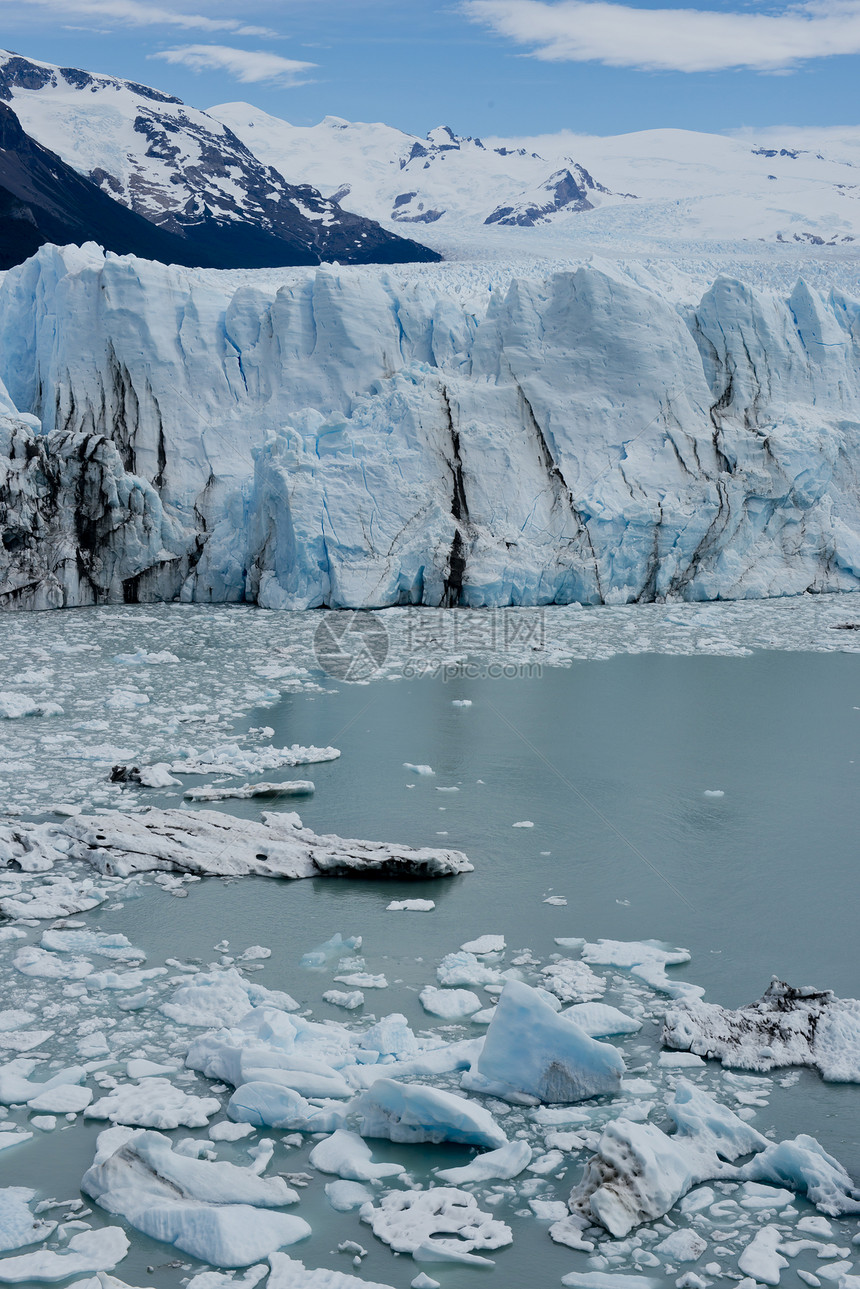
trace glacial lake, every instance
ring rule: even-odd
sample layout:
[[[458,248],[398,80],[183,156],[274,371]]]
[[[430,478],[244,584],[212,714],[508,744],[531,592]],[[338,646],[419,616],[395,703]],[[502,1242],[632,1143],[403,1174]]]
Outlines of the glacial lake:
[[[230,955],[256,944],[272,949],[255,981],[290,994],[316,1018],[350,1023],[401,1011],[416,1031],[438,1030],[445,1038],[478,1036],[469,1020],[453,1027],[425,1013],[417,998],[443,956],[485,932],[505,935],[505,965],[527,950],[542,965],[560,952],[555,937],[662,940],[689,949],[692,959],[669,974],[704,987],[706,1000],[735,1007],[760,997],[773,975],[856,998],[860,992],[857,920],[860,745],[860,659],[853,632],[834,629],[860,618],[854,596],[800,607],[774,606],[771,623],[783,621],[776,647],[768,648],[768,606],[677,606],[547,613],[554,648],[538,674],[404,676],[389,665],[380,678],[350,685],[325,676],[313,665],[308,620],[236,609],[105,609],[0,619],[7,686],[16,687],[10,651],[29,641],[57,649],[34,686],[61,699],[64,714],[0,722],[0,774],[25,815],[48,819],[50,803],[182,805],[181,790],[103,789],[107,769],[95,756],[39,787],[87,722],[109,726],[79,737],[151,748],[178,744],[172,720],[184,712],[198,747],[261,730],[273,745],[334,745],[340,759],[251,777],[312,779],[316,795],[294,801],[229,800],[208,807],[255,820],[271,809],[295,809],[315,832],[465,850],[476,870],[436,882],[204,880],[174,898],[147,879],[121,898],[79,918],[94,929],[125,933],[155,967],[170,959],[218,961],[215,945],[227,940]],[[313,1236],[287,1251],[298,1259],[404,1289],[422,1269],[449,1289],[485,1283],[499,1289],[557,1285],[567,1272],[590,1270],[588,1255],[553,1243],[526,1198],[565,1200],[589,1152],[573,1155],[548,1179],[495,1202],[492,1212],[512,1226],[513,1244],[492,1254],[495,1270],[418,1263],[390,1252],[353,1213],[336,1214],[325,1200],[324,1177],[306,1164],[310,1145],[277,1150],[269,1170],[312,1175],[295,1211],[312,1224]],[[778,1070],[763,1079],[752,1123],[774,1140],[807,1132],[860,1179],[860,1124],[856,1086],[825,1084],[815,1072]],[[60,1119],[58,1127],[0,1154],[0,1185],[33,1186],[40,1196],[74,1199],[102,1124]],[[637,1000],[645,1008],[641,1033],[619,1043],[632,1078],[654,1081],[654,1123],[677,1072],[658,1066],[660,996],[610,970],[605,1000],[621,1008]],[[348,1014],[321,1000],[337,968],[309,972],[298,959],[337,933],[360,937],[367,972],[384,973],[389,988],[367,991],[363,1011]],[[736,1255],[753,1236],[756,1214],[742,1210],[712,1237],[701,1263],[720,1263],[720,1274],[682,1263],[671,1273],[630,1256],[608,1270],[646,1275],[670,1286],[688,1270],[712,1280],[741,1278]],[[130,1231],[133,1249],[113,1272],[131,1285],[175,1286],[201,1268],[196,1261]],[[403,1162],[416,1182],[431,1183],[433,1167],[465,1164],[474,1152],[458,1145],[411,1147],[375,1142],[374,1158]],[[270,675],[261,695],[233,679],[279,637],[290,648],[291,677]],[[117,664],[115,658],[161,647],[184,667],[182,687],[170,683],[169,666]],[[577,658],[577,623],[609,614],[598,648]],[[731,1078],[713,1061],[694,1079],[733,1107]],[[697,610],[708,628],[685,650],[664,624],[694,621]],[[247,1144],[285,1135],[273,1130],[233,1145],[218,1142],[218,1157],[247,1163]],[[149,702],[102,709],[128,677]],[[782,1273],[781,1285],[800,1286],[797,1268],[816,1272],[815,1252],[803,1252]],[[430,913],[388,912],[390,900],[435,900]],[[371,1251],[359,1270],[336,1246],[348,1239]],[[833,1220],[833,1243],[849,1247],[858,1223]],[[518,1106],[499,1118],[506,1131],[529,1123]],[[69,1062],[75,1055],[48,1044],[44,1054]],[[91,1005],[85,1018],[124,1015]],[[813,1214],[813,1206],[797,1198],[791,1212]],[[206,1130],[178,1130],[172,1137],[206,1137]],[[206,711],[207,695],[218,694],[221,711]],[[0,980],[21,991],[7,964]],[[431,766],[433,775],[413,773],[406,764]],[[47,924],[26,931],[34,944]],[[94,1207],[96,1225],[113,1220]],[[26,1126],[26,1111],[9,1117]]]

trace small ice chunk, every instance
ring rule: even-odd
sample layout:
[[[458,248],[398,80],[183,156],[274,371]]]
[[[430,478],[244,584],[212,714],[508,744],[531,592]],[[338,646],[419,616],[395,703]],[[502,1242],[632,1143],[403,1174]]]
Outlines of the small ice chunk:
[[[331,1005],[337,1006],[347,1010],[354,1010],[362,1006],[365,1000],[364,994],[359,990],[349,992],[331,989],[324,992],[322,996],[323,1000]]]
[[[507,1180],[518,1176],[531,1162],[532,1150],[527,1142],[517,1139],[496,1150],[480,1153],[467,1165],[437,1171],[436,1176],[445,1181],[457,1185],[469,1182],[478,1182],[495,1179]]]
[[[457,1020],[470,1016],[482,1009],[482,1003],[476,994],[469,990],[456,988],[447,989],[428,986],[419,993],[419,1000],[426,1011],[447,1020]]]
[[[560,896],[547,896],[543,901],[545,904],[558,907],[562,907],[567,905],[567,898]]]
[[[353,1132],[340,1129],[316,1145],[310,1153],[309,1160],[312,1166],[326,1173],[334,1173],[344,1179],[361,1182],[382,1180],[383,1178],[397,1176],[405,1171],[403,1165],[392,1163],[373,1163],[371,1151],[361,1136]]]
[[[335,982],[346,984],[352,988],[361,989],[373,988],[378,989],[388,988],[388,982],[384,974],[373,974],[365,972],[354,972],[333,977]]]
[[[228,1141],[233,1142],[244,1138],[252,1134],[255,1130],[253,1125],[246,1123],[237,1123],[226,1120],[209,1126],[208,1133],[209,1138],[214,1141]]]
[[[55,1130],[57,1123],[57,1118],[53,1115],[33,1115],[29,1121],[30,1125],[42,1131],[48,1132]]]
[[[372,1202],[372,1194],[365,1186],[353,1181],[340,1180],[326,1183],[325,1192],[330,1204],[336,1211],[343,1212],[351,1211],[361,1207],[368,1202]]]
[[[361,936],[352,936],[344,938],[341,933],[336,933],[329,940],[304,954],[300,960],[300,966],[307,969],[317,970],[323,968],[331,961],[361,947],[362,941]]]
[[[655,1247],[655,1252],[662,1255],[666,1260],[682,1262],[695,1262],[701,1257],[708,1247],[707,1242],[696,1232],[689,1228],[675,1230]]]
[[[451,700],[451,705],[462,708],[470,707],[473,705],[472,700],[464,699]]]
[[[522,829],[529,829],[535,826],[533,821],[527,820],[522,820],[512,824],[512,827]]]
[[[724,790],[711,789],[709,790],[704,790],[703,795],[707,798],[715,799],[718,798],[722,798],[725,794]]]
[[[424,1272],[420,1272],[410,1283],[412,1289],[441,1289],[441,1282],[435,1280],[430,1277]],[[455,702],[455,705],[463,705],[465,704]]]
[[[432,911],[435,907],[435,902],[432,900],[418,899],[406,899],[401,901],[392,900],[386,907],[386,911],[403,911],[426,912]]]
[[[435,774],[435,772],[430,765],[423,764],[403,763],[405,768],[410,771],[419,775],[426,776],[431,776]]]
[[[363,1136],[388,1138],[393,1141],[409,1143],[453,1141],[487,1147],[493,1149],[507,1144],[506,1136],[489,1111],[476,1103],[453,1093],[418,1084],[407,1084],[384,1078],[377,1080],[353,1102],[353,1110],[361,1116],[360,1131]]]
[[[738,1258],[739,1269],[746,1275],[752,1277],[756,1282],[772,1285],[779,1285],[781,1270],[789,1266],[788,1260],[779,1252],[781,1237],[779,1229],[771,1224],[760,1229]]]
[[[507,946],[503,935],[485,934],[476,939],[465,943],[461,945],[461,950],[466,953],[479,956],[503,952]]]

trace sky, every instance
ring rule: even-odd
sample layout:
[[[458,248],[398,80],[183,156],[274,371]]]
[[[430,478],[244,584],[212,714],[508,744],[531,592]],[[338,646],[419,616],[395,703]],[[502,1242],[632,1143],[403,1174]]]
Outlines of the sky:
[[[0,0],[0,44],[32,58],[125,77],[174,93],[198,108],[242,100],[296,124],[314,124],[328,114],[358,121],[382,121],[418,135],[442,123],[467,136],[526,136],[564,129],[599,135],[668,127],[716,132],[784,125],[855,125],[860,114],[860,0],[802,0],[789,4],[759,0],[688,0],[688,4],[624,0],[244,0],[75,0]]]

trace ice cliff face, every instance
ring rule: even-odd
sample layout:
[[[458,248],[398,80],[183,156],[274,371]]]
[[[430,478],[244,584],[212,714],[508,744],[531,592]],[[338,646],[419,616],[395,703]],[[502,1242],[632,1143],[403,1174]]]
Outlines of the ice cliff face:
[[[610,269],[587,267],[543,279],[521,278],[489,293],[459,289],[452,280],[332,267],[281,276],[198,273],[84,250],[45,248],[0,285],[0,374],[9,392],[0,426],[0,590],[6,607],[44,607],[128,600],[254,600],[274,608],[381,606],[402,603],[488,605],[755,597],[856,589],[860,583],[860,304],[833,290],[825,299],[799,282],[788,299],[720,277],[693,308],[681,308]]]

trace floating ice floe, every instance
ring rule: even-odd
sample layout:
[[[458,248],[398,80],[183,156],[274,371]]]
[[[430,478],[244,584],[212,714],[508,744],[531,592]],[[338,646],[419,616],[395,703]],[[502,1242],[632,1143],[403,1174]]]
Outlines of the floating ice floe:
[[[29,1205],[36,1195],[36,1191],[23,1187],[0,1187],[0,1252],[5,1253],[46,1239],[56,1228],[57,1222],[34,1218],[29,1209]]]
[[[517,1176],[530,1164],[532,1157],[532,1149],[526,1141],[514,1140],[495,1150],[482,1152],[476,1155],[470,1163],[464,1166],[437,1170],[436,1176],[457,1186],[464,1183],[479,1182],[495,1179],[508,1180]]]
[[[74,914],[88,911],[105,902],[108,897],[105,889],[97,886],[90,878],[77,883],[63,875],[49,874],[42,884],[28,891],[21,890],[15,895],[0,898],[0,915],[15,919],[49,920],[62,919]],[[24,867],[43,857],[31,851],[24,855],[13,852],[12,857]],[[49,868],[60,855],[44,856],[44,865]]]
[[[105,1227],[97,1229],[77,1232],[66,1246],[56,1251],[47,1249],[0,1260],[0,1283],[12,1283],[31,1280],[53,1282],[67,1279],[72,1276],[110,1270],[125,1257],[129,1247],[128,1237],[120,1227]]]
[[[352,1108],[360,1117],[360,1131],[363,1136],[387,1138],[395,1142],[413,1143],[450,1141],[494,1148],[507,1144],[507,1138],[489,1111],[472,1101],[453,1093],[423,1085],[402,1083],[388,1078],[381,1078],[357,1098]]]
[[[461,945],[461,951],[478,957],[503,952],[506,947],[504,935],[486,934]]]
[[[478,1091],[483,1087],[497,1095],[524,1094],[544,1102],[576,1102],[597,1095],[618,1093],[625,1068],[624,1061],[616,1048],[591,1038],[573,1022],[555,1013],[533,988],[521,982],[509,981],[501,994],[474,1071],[480,1077],[471,1084]]]
[[[93,817],[80,817],[52,827],[68,841],[67,852],[71,858],[85,860],[103,872],[125,876],[133,872],[160,869],[205,875],[238,876],[250,874],[288,878],[369,873],[392,876],[435,877],[471,871],[472,866],[461,852],[343,839],[332,835],[320,836],[303,827],[298,816],[292,813],[265,813],[262,823],[216,812],[151,809],[135,815],[112,812]]]
[[[369,874],[402,877],[437,877],[472,871],[472,866],[462,852],[344,839],[331,835],[320,836],[303,827],[295,813],[265,813],[261,823],[211,811],[149,810],[135,814],[112,811],[94,816],[79,816],[52,824],[0,823],[0,860],[13,860],[23,868],[47,870],[60,859],[83,860],[107,874],[125,877],[135,872],[161,870],[216,876],[256,875],[286,878]],[[62,917],[102,901],[105,895],[94,891],[90,899],[66,880],[54,889],[50,913],[23,912],[21,898],[0,900],[0,911],[9,916],[39,916]]]
[[[267,1283],[267,1289],[391,1289],[391,1286],[369,1281],[338,1271],[323,1268],[307,1269],[301,1262],[281,1253],[273,1253],[270,1257],[271,1270]]]
[[[462,1262],[474,1265],[486,1264],[487,1260],[474,1255],[474,1250],[495,1249],[507,1246],[514,1240],[507,1224],[480,1210],[473,1194],[453,1188],[440,1187],[417,1191],[393,1191],[382,1198],[378,1205],[367,1204],[360,1211],[361,1219],[369,1224],[377,1237],[397,1252],[410,1253],[418,1261]]]
[[[347,1010],[354,1010],[362,1006],[365,1000],[364,995],[360,990],[347,991],[333,990],[324,991],[322,996],[324,1001]]]
[[[298,780],[295,781],[247,783],[233,787],[218,787],[211,785],[190,788],[185,791],[184,795],[187,800],[215,802],[230,799],[248,799],[260,797],[266,798],[280,796],[309,796],[315,794],[314,782]]]
[[[169,1139],[157,1132],[112,1127],[99,1135],[94,1163],[84,1176],[80,1188],[104,1209],[123,1218],[140,1231],[214,1265],[227,1267],[251,1265],[282,1247],[309,1236],[312,1229],[303,1219],[272,1210],[297,1202],[298,1196],[280,1177],[263,1178],[252,1168],[242,1168],[226,1162],[209,1162],[175,1150]]]
[[[662,1041],[669,1047],[720,1060],[725,1066],[762,1071],[789,1065],[816,1067],[825,1080],[837,1082],[860,1082],[860,1000],[836,998],[831,991],[818,991],[810,987],[794,988],[774,977],[760,1001],[735,1010],[697,1001],[683,1001],[666,1012]]]
[[[97,931],[74,929],[52,929],[41,933],[41,947],[56,953],[73,953],[91,954],[122,962],[137,961],[144,959],[146,955],[143,950],[136,948],[125,935],[118,933],[111,934]]]
[[[403,763],[405,769],[422,776],[431,776],[435,775],[435,772],[430,765],[423,764]]]
[[[498,984],[502,982],[502,976],[498,970],[479,961],[477,956],[473,953],[461,950],[446,955],[437,967],[436,975],[440,985],[449,987],[468,986],[479,986],[489,984]]]
[[[377,1181],[402,1174],[405,1170],[402,1164],[390,1163],[372,1163],[372,1152],[360,1135],[341,1129],[317,1144],[310,1153],[309,1161],[312,1166],[323,1172],[336,1174],[343,1179],[360,1182]]]
[[[434,901],[422,899],[407,899],[400,901],[391,901],[386,907],[386,911],[397,911],[428,912],[436,908]]]
[[[742,1252],[738,1260],[739,1269],[758,1283],[778,1285],[781,1277],[781,1271],[789,1265],[788,1261],[779,1251],[782,1236],[778,1228],[772,1225],[767,1225],[758,1231],[752,1241]]]
[[[85,1109],[85,1117],[104,1120],[127,1126],[169,1130],[182,1126],[192,1128],[207,1126],[209,1119],[221,1109],[221,1102],[215,1097],[200,1097],[188,1094],[166,1079],[154,1076],[141,1083],[120,1085]]]
[[[699,998],[706,992],[702,987],[668,978],[665,967],[689,962],[691,955],[687,949],[675,948],[656,940],[626,942],[601,939],[594,943],[584,943],[582,950],[582,960],[593,965],[614,966],[630,970],[631,974],[656,990],[675,998]]]
[[[420,991],[419,1000],[423,1008],[432,1015],[438,1016],[447,1020],[457,1020],[469,1017],[482,1009],[482,1002],[471,990],[455,988],[448,989],[429,986]]]
[[[183,752],[170,768],[174,773],[202,775],[211,774],[222,774],[234,776],[258,774],[273,769],[333,761],[341,756],[340,750],[332,747],[304,747],[297,744],[282,748],[268,747],[253,749],[242,748],[237,744],[228,744],[202,753],[192,749]]]
[[[541,973],[544,978],[544,986],[562,1002],[575,1003],[583,1003],[600,998],[606,991],[606,980],[596,975],[586,963],[569,959],[562,959],[543,968]]]
[[[84,1068],[78,1065],[59,1070],[43,1083],[28,1078],[39,1066],[40,1062],[33,1058],[18,1058],[0,1067],[0,1104],[6,1105],[27,1104],[32,1100],[54,1090],[80,1084],[87,1074]]]
[[[353,1211],[372,1199],[372,1195],[366,1186],[356,1182],[343,1180],[339,1180],[334,1182],[326,1183],[325,1188],[326,1195],[331,1205],[336,1211],[343,1212]]]

